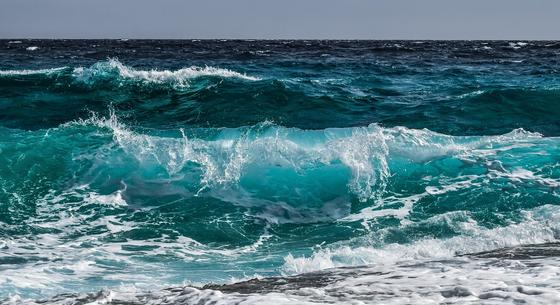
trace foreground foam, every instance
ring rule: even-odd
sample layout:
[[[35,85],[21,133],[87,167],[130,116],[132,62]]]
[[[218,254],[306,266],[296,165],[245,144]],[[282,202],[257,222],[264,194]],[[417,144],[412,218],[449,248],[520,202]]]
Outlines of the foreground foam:
[[[560,270],[560,259],[555,257],[517,260],[505,260],[456,258],[444,260],[419,260],[413,263],[400,263],[383,266],[331,269],[327,271],[307,274],[291,277],[269,278],[225,285],[209,285],[202,288],[190,287],[174,287],[142,293],[135,286],[128,286],[86,294],[63,294],[50,299],[36,301],[22,298],[17,294],[5,300],[6,304],[14,305],[25,304],[42,304],[55,305],[72,304],[78,301],[90,304],[124,303],[133,305],[148,304],[278,304],[417,304],[479,304],[483,303],[496,304],[528,303],[533,304],[555,304],[560,302],[560,284],[556,275]]]

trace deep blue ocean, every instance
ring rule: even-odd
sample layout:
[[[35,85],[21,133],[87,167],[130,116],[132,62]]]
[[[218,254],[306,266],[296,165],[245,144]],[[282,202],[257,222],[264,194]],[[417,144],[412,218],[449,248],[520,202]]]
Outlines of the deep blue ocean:
[[[338,303],[433,304],[444,302],[467,304],[560,303],[560,260],[558,255],[510,255],[462,256],[472,253],[556,242],[560,235],[560,41],[403,41],[71,40],[0,40],[0,299],[7,304],[270,304]],[[269,276],[294,286],[279,288],[267,282]],[[240,283],[257,283],[253,290],[229,289]]]

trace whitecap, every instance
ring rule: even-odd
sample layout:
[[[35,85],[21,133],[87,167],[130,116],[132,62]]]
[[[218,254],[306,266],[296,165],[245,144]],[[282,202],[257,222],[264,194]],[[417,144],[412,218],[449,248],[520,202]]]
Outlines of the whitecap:
[[[509,46],[514,49],[519,49],[528,45],[528,43],[524,42],[509,42]]]
[[[487,91],[481,90],[476,90],[476,91],[465,93],[458,96],[459,99],[463,99],[464,98],[478,96],[483,94]]]
[[[66,67],[59,67],[57,68],[43,69],[31,70],[33,69],[15,70],[0,70],[0,76],[12,76],[12,75],[16,76],[27,75],[46,74],[50,74],[62,71],[68,68]]]
[[[212,67],[208,66],[204,67],[199,67],[193,66],[172,71],[170,70],[139,70],[126,66],[116,59],[111,59],[104,62],[99,62],[88,68],[80,67],[74,69],[73,76],[79,81],[86,83],[93,83],[101,79],[114,77],[109,73],[116,73],[116,76],[124,80],[128,80],[159,84],[168,83],[180,87],[188,87],[190,79],[201,77],[208,77],[237,78],[252,81],[261,80],[258,78],[227,69]]]

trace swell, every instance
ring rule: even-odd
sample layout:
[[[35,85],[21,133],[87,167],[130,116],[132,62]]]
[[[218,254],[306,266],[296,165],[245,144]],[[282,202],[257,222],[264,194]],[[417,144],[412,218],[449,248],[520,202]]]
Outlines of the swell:
[[[517,88],[493,88],[471,92],[470,94],[461,95],[460,99],[451,103],[451,119],[459,119],[469,121],[469,127],[464,126],[472,132],[483,132],[485,128],[497,130],[503,128],[502,126],[506,125],[512,128],[525,128],[542,133],[546,135],[558,135],[558,131],[560,127],[558,123],[554,118],[560,115],[560,89],[554,87],[548,88]]]

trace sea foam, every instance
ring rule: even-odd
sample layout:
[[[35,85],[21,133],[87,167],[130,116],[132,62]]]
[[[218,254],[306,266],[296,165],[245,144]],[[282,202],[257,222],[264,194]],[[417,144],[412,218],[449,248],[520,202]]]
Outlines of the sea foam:
[[[0,70],[0,77],[2,76],[6,77],[11,76],[18,76],[35,75],[39,75],[43,74],[45,75],[49,75],[63,71],[69,68],[65,67],[57,67],[59,68],[42,69],[38,69],[32,70],[34,69],[14,70]]]

